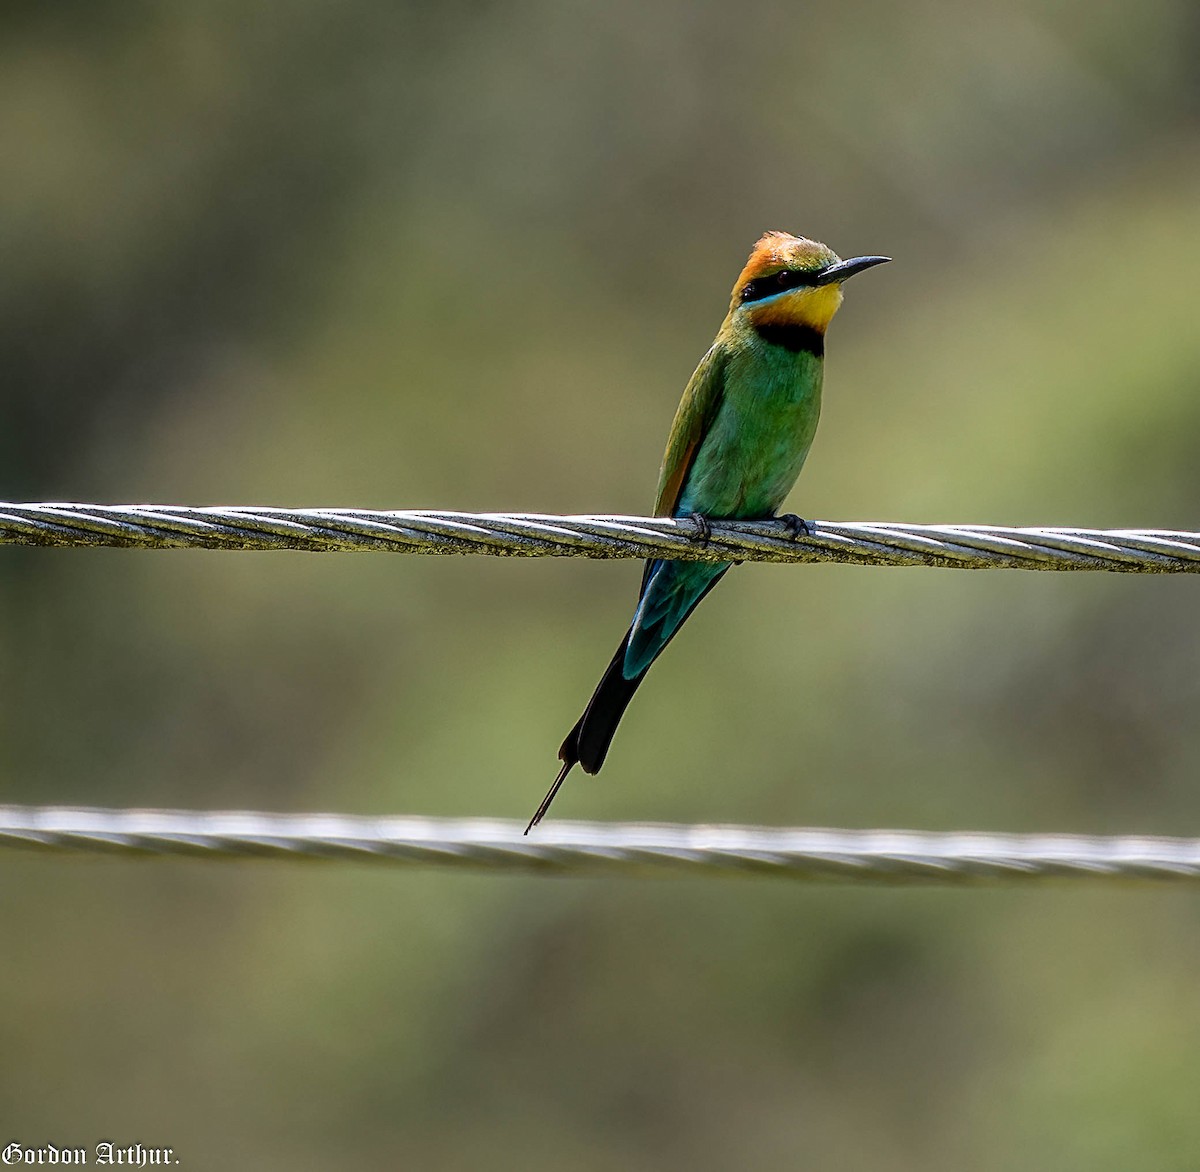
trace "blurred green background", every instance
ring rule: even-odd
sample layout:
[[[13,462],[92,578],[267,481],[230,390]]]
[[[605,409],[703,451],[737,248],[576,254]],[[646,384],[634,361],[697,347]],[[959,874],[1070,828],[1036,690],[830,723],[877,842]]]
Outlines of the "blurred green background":
[[[648,507],[676,399],[722,318],[730,285],[758,233],[780,227],[897,262],[853,283],[830,337],[823,425],[791,508],[812,518],[1199,528],[1200,18],[1193,0],[790,4],[532,0],[526,4],[296,1],[7,3],[0,14],[0,369],[6,409],[0,452],[6,498],[642,513]],[[654,1169],[1189,1170],[1200,1162],[1200,914],[1194,894],[1157,890],[881,890],[715,881],[560,881],[287,866],[61,860],[0,857],[0,1140],[171,1144],[187,1168]],[[640,569],[627,562],[0,550],[0,734],[5,802],[528,816],[554,773],[556,752],[628,621]],[[1180,578],[745,566],[704,605],[637,697],[601,779],[571,778],[557,817],[1200,835],[1198,583]]]

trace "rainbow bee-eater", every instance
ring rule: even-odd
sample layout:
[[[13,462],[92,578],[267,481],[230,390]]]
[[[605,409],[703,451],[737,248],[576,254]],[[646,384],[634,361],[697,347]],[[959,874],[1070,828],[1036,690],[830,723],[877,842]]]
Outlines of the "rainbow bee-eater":
[[[796,481],[814,438],[820,412],[825,330],[842,302],[842,282],[890,258],[870,255],[843,261],[822,243],[780,232],[768,232],[757,243],[734,286],[727,316],[687,385],[672,426],[661,469],[654,516],[691,517],[704,537],[710,520],[773,518]],[[731,564],[655,559],[646,564],[633,620],[585,710],[560,747],[561,769],[525,833],[542,819],[570,770],[577,764],[590,775],[600,770],[621,717],[651,665]],[[789,525],[796,534],[805,524],[789,515]]]

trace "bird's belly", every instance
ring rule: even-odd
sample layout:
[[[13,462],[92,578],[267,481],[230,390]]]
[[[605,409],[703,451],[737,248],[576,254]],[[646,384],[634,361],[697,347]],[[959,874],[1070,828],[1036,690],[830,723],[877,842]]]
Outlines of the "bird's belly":
[[[697,453],[676,512],[678,516],[699,513],[712,517],[751,518],[773,516],[791,490],[803,466],[814,435],[819,414],[819,376],[806,386],[787,385],[784,393],[764,393],[743,400],[727,398]]]

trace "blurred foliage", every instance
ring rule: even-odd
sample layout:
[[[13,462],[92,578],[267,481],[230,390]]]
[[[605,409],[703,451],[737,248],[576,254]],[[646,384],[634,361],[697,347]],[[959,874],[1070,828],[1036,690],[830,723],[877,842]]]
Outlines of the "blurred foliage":
[[[107,3],[7,4],[0,14],[0,364],[9,414],[0,442],[7,497],[635,512],[647,508],[676,397],[719,322],[730,282],[759,232],[782,227],[898,262],[855,283],[831,336],[824,423],[792,507],[807,517],[1198,527],[1200,396],[1197,8],[1184,0],[794,4],[471,2]],[[802,1168],[1092,1172],[1193,1169],[1200,1144],[1195,897],[1158,891],[892,891],[708,882],[511,881],[432,874],[1,858],[0,1115],[21,1142],[171,1144],[185,1166],[650,1169]],[[0,557],[0,745],[8,801],[527,815],[553,774],[554,753],[627,621],[639,572],[623,563],[7,550]],[[1196,583],[1180,579],[765,567],[742,568],[705,604],[637,699],[601,780],[571,779],[558,816],[1200,834]]]

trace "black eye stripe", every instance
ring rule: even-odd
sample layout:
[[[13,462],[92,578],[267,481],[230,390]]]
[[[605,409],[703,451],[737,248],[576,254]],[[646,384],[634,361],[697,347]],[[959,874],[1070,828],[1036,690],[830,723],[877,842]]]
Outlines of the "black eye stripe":
[[[784,291],[807,286],[815,286],[816,272],[784,269],[768,276],[754,279],[747,283],[742,289],[740,296],[742,303],[752,302]]]

